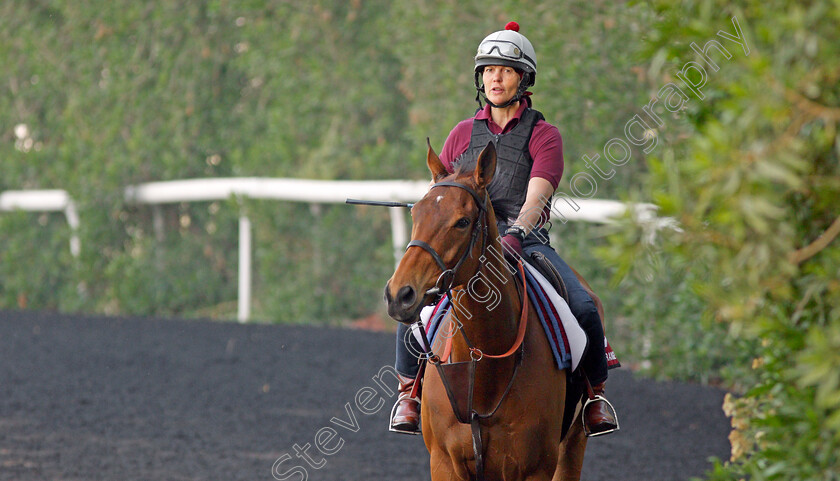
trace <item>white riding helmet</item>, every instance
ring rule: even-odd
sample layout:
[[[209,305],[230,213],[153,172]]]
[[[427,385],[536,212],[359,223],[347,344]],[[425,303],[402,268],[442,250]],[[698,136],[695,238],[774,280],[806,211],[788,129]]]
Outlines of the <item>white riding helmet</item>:
[[[528,87],[534,84],[535,76],[537,72],[535,51],[530,41],[523,35],[518,32],[520,26],[515,22],[509,22],[503,30],[495,32],[487,36],[479,45],[475,59],[475,73],[480,73],[486,65],[500,65],[509,66],[521,70],[526,74],[523,79]]]
[[[474,82],[477,91],[476,98],[480,109],[482,107],[481,98],[493,107],[502,108],[519,101],[526,92],[529,87],[534,85],[537,71],[536,66],[536,56],[533,46],[527,38],[518,32],[520,26],[515,22],[510,22],[505,26],[505,30],[495,32],[487,36],[479,45],[475,60]],[[493,104],[486,96],[482,79],[482,74],[484,67],[489,65],[500,65],[512,67],[522,72],[522,77],[515,95],[502,105]]]

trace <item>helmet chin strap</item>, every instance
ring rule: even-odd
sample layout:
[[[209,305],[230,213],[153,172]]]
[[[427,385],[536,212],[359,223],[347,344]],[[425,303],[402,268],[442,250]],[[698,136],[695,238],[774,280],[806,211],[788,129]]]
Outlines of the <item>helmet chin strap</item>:
[[[500,104],[496,104],[489,100],[485,95],[481,95],[477,93],[476,99],[479,105],[479,108],[483,108],[481,101],[481,98],[483,98],[484,102],[492,107],[497,108],[504,108],[509,106],[519,101],[522,95],[518,93],[505,103]],[[478,91],[482,93],[484,91]]]

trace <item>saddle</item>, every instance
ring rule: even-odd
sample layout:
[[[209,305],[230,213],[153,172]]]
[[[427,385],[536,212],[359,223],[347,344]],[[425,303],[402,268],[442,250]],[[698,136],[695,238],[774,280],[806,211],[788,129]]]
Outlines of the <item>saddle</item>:
[[[532,252],[529,256],[525,256],[525,260],[539,271],[550,283],[562,298],[568,303],[569,303],[568,293],[565,285],[559,273],[544,254],[537,252]]]

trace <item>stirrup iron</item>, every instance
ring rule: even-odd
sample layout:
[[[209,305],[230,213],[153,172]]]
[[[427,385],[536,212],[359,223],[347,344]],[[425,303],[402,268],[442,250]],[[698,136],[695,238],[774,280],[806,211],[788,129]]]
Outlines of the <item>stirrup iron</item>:
[[[392,423],[396,410],[399,404],[399,399],[392,407],[388,421],[388,427],[390,432],[409,435],[422,435],[422,428],[421,424],[418,424],[418,430],[414,431],[399,429],[393,426]]]
[[[620,428],[617,412],[611,403],[603,396],[599,395],[596,395],[585,402],[581,412],[581,421],[583,426],[585,437],[594,437],[612,433],[619,430]],[[597,401],[601,401],[605,402],[612,415],[615,420],[615,428],[596,433],[591,432],[585,422],[586,416],[586,410],[588,406]]]

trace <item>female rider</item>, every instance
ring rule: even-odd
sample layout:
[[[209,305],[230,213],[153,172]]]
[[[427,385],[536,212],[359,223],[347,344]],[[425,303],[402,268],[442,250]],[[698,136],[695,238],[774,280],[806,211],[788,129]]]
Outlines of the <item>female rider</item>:
[[[475,60],[475,82],[480,109],[476,115],[457,124],[446,139],[440,158],[450,174],[456,165],[474,166],[479,152],[492,140],[497,146],[497,171],[487,191],[494,203],[500,200],[511,206],[518,215],[507,219],[498,219],[503,248],[524,257],[535,251],[543,253],[559,272],[567,288],[570,308],[588,337],[589,345],[581,364],[598,398],[587,408],[584,421],[590,434],[605,434],[617,429],[617,422],[603,395],[607,372],[604,334],[597,308],[572,271],[548,243],[548,233],[543,226],[549,217],[550,201],[562,176],[564,166],[561,136],[558,129],[544,120],[542,114],[531,108],[530,93],[526,90],[534,84],[536,72],[536,55],[530,41],[518,32],[519,26],[511,21],[505,29],[491,34],[480,43]],[[417,346],[408,347],[405,342],[412,342],[412,336],[406,336],[407,328],[401,324],[397,334],[397,352],[396,369],[401,375],[398,399],[391,424],[392,431],[419,433],[419,397],[410,396],[418,371]],[[481,108],[481,97],[487,104]]]

